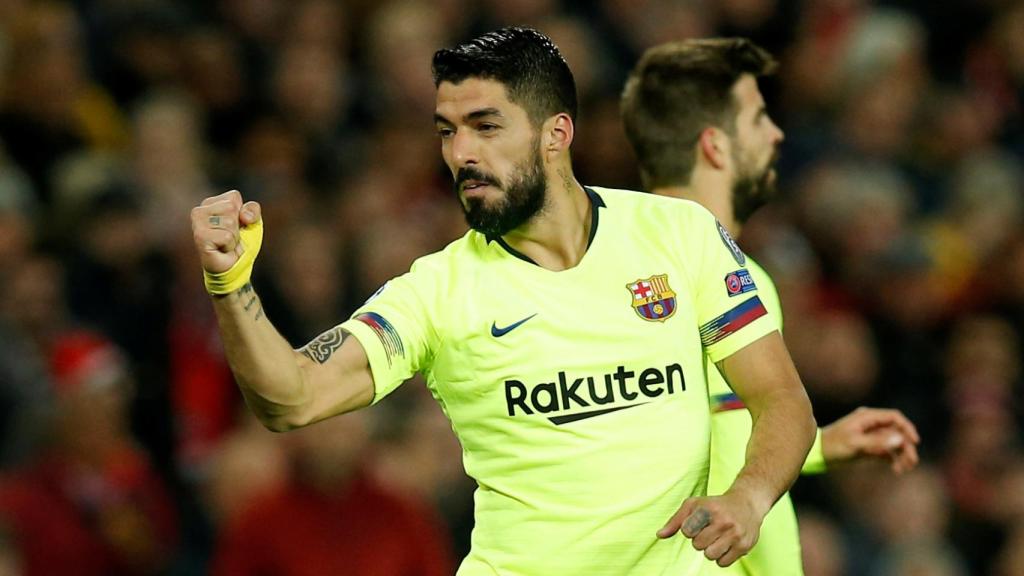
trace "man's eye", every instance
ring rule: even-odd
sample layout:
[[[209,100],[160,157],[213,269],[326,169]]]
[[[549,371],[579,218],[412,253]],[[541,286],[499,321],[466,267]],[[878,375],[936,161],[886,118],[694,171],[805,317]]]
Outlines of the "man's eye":
[[[496,125],[490,124],[483,124],[479,125],[478,130],[482,132],[487,132],[496,130],[498,128]]]
[[[454,133],[454,130],[447,128],[440,128],[436,130],[440,137],[444,139],[451,137]]]

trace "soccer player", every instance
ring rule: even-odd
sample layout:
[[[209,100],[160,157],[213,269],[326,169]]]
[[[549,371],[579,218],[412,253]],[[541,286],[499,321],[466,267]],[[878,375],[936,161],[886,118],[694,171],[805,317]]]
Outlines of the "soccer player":
[[[622,112],[626,133],[638,157],[644,187],[655,194],[692,200],[708,208],[731,234],[738,236],[743,223],[775,192],[775,161],[784,135],[768,116],[756,78],[774,71],[777,62],[765,51],[746,39],[708,39],[664,44],[648,50],[631,73],[622,96]],[[913,424],[899,411],[861,408],[820,431],[803,470],[805,474],[823,471],[826,465],[862,456],[889,458],[897,474],[915,467],[918,460],[915,444],[920,440]],[[750,414],[714,365],[708,365],[708,380],[712,409],[712,452],[708,494],[725,492],[742,467],[751,426]],[[793,506],[786,493],[765,518],[758,543],[750,553],[726,571],[750,575],[802,575],[799,539]],[[775,286],[765,271],[747,255],[745,268],[720,279],[732,297],[741,298],[749,292],[757,291],[781,332],[782,312]]]
[[[745,257],[710,213],[697,204],[626,191],[580,186],[573,174],[570,156],[577,105],[574,78],[557,48],[542,33],[509,27],[435,54],[432,63],[437,92],[434,118],[444,160],[453,175],[456,194],[472,230],[440,252],[420,258],[408,273],[390,281],[349,319],[294,352],[271,325],[248,278],[262,238],[260,207],[234,191],[206,200],[191,212],[194,235],[228,357],[248,405],[270,429],[284,431],[378,402],[412,374],[422,373],[463,446],[465,468],[478,484],[472,545],[458,572],[461,576],[564,574],[609,575],[697,574],[704,562],[688,538],[723,565],[731,564],[755,543],[762,518],[795,478],[813,441],[815,427],[808,400],[779,333],[755,289],[733,298],[721,279],[744,269]],[[754,420],[746,462],[732,486],[720,496],[705,497],[711,422],[704,371],[710,357],[746,404]]]

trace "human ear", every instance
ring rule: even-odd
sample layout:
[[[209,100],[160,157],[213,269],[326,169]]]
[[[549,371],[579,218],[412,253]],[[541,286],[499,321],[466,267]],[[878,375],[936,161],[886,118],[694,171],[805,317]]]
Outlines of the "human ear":
[[[542,126],[542,150],[546,153],[557,153],[563,151],[567,151],[570,147],[574,138],[574,124],[572,118],[567,114],[563,113],[559,113],[547,119]]]
[[[711,166],[717,169],[722,169],[726,168],[729,149],[729,140],[725,133],[720,129],[713,127],[707,127],[700,134],[698,142],[701,154]]]

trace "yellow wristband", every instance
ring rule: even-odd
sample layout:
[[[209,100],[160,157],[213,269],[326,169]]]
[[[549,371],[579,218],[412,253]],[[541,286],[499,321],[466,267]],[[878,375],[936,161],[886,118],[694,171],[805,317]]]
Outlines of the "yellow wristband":
[[[806,460],[801,470],[801,474],[808,475],[820,474],[826,472],[827,464],[823,453],[822,440],[822,430],[818,427],[814,442],[810,450]]]
[[[222,273],[212,273],[204,270],[204,281],[207,291],[214,295],[222,295],[235,292],[250,281],[253,265],[261,247],[263,236],[263,227],[262,219],[254,223],[240,228],[240,240],[244,252],[232,267]]]

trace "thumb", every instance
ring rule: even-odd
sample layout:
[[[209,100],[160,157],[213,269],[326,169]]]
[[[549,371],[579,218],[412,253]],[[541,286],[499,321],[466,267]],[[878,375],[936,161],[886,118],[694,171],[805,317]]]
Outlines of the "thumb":
[[[240,214],[240,225],[245,226],[258,222],[261,218],[261,207],[259,203],[254,201],[250,201],[243,204]]]
[[[892,451],[898,449],[903,445],[904,441],[902,436],[896,432],[892,434],[888,435],[885,441],[885,446],[887,450]]]

